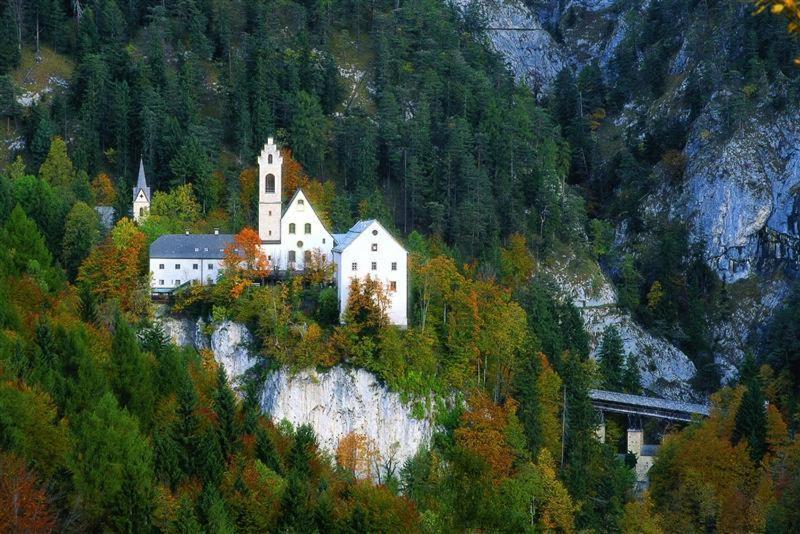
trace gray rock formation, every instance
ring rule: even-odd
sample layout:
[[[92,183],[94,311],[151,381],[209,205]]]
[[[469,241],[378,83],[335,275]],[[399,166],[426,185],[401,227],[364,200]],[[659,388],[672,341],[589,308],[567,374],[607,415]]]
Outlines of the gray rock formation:
[[[562,51],[550,34],[544,29],[539,21],[520,0],[457,0],[457,4],[463,8],[469,5],[479,7],[491,28],[505,28],[500,30],[488,30],[493,48],[504,57],[517,78],[532,87],[537,94],[542,95],[548,90],[558,74],[566,64]],[[525,29],[518,31],[513,29]]]
[[[338,366],[321,374],[313,370],[305,370],[293,375],[285,369],[272,374],[267,381],[263,393],[261,403],[264,412],[269,413],[276,422],[284,419],[296,426],[307,423],[313,427],[322,448],[333,455],[341,439],[352,432],[365,435],[375,446],[379,454],[378,468],[382,473],[389,469],[398,469],[422,447],[428,445],[434,428],[430,420],[413,418],[409,405],[402,402],[399,395],[379,383],[374,375],[361,369],[355,370]]]
[[[382,475],[389,469],[398,469],[423,446],[429,443],[434,427],[430,417],[414,418],[410,404],[403,402],[399,394],[391,391],[383,385],[370,372],[338,366],[325,372],[317,372],[311,369],[293,373],[284,368],[271,374],[264,385],[261,402],[264,413],[269,414],[276,423],[286,419],[295,426],[308,423],[312,426],[323,450],[333,455],[343,437],[352,432],[365,435],[374,444],[379,456],[374,475]],[[212,350],[215,358],[226,370],[232,384],[237,384],[244,373],[256,363],[256,356],[252,352],[252,335],[244,325],[228,321],[208,327],[201,321],[165,316],[160,319],[167,335],[178,345]]]

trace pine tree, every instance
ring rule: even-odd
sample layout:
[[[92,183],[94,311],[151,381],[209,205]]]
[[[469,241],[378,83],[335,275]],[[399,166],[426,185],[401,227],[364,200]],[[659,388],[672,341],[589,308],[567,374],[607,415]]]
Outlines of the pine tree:
[[[282,469],[279,455],[272,439],[266,430],[262,427],[258,426],[255,432],[256,440],[256,446],[255,453],[257,458],[265,465],[277,473],[282,473]]]
[[[18,67],[21,59],[19,37],[17,25],[12,10],[11,2],[7,2],[0,18],[0,75],[5,74]]]
[[[122,317],[118,316],[115,323],[115,330],[112,342],[111,363],[111,381],[113,390],[121,406],[138,416],[146,428],[152,421],[154,398],[151,369],[145,357],[141,352],[138,341],[131,327]]]
[[[623,379],[625,359],[623,341],[616,327],[610,326],[605,331],[599,348],[598,357],[600,370],[604,378],[603,385],[606,388],[615,391],[621,391],[623,388]]]
[[[228,385],[227,378],[224,367],[220,365],[217,374],[217,387],[213,396],[213,408],[217,418],[217,432],[221,451],[223,458],[227,459],[234,449],[238,438],[238,431],[236,421],[236,403],[233,393]]]
[[[737,443],[743,439],[747,441],[750,457],[755,462],[760,462],[767,450],[766,435],[767,419],[765,405],[765,399],[758,377],[754,376],[749,379],[740,405],[736,414],[734,428],[732,434],[733,444]]]
[[[89,254],[91,250],[100,240],[100,219],[96,211],[83,202],[76,202],[68,214],[65,223],[65,230],[62,245],[62,261],[70,279],[74,280],[77,275],[80,264]]]

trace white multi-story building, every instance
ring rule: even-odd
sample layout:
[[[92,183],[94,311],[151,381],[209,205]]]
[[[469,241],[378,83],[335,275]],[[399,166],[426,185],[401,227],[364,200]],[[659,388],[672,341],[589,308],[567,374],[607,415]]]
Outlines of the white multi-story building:
[[[283,210],[282,199],[282,156],[273,139],[269,138],[259,157],[259,190],[258,231],[263,250],[273,269],[280,274],[302,271],[313,254],[317,253],[334,262],[342,317],[347,303],[350,281],[355,277],[364,278],[368,275],[383,281],[390,300],[388,315],[393,324],[407,326],[407,253],[400,243],[376,221],[359,221],[348,233],[334,236],[327,229],[302,190],[297,190]],[[155,292],[167,292],[188,282],[213,283],[219,278],[225,248],[233,241],[234,235],[216,233],[212,234],[170,234],[161,236],[153,242],[150,248],[151,289]],[[149,212],[149,189],[144,181],[144,168],[140,165],[140,183],[134,190],[134,216],[136,212],[139,193],[146,190],[147,208],[143,213]]]
[[[333,257],[336,268],[335,276],[340,304],[340,311],[343,317],[349,296],[351,282],[355,277],[363,280],[368,277],[379,280],[383,284],[389,298],[388,316],[391,323],[404,327],[408,325],[407,314],[407,251],[377,220],[358,221],[346,234],[335,235],[336,245],[333,249]]]
[[[149,262],[152,289],[160,292],[180,286],[188,282],[195,282],[203,284],[214,284],[223,270],[224,249],[233,241],[234,235],[214,233],[215,234],[164,234],[154,241],[150,247],[150,257]]]

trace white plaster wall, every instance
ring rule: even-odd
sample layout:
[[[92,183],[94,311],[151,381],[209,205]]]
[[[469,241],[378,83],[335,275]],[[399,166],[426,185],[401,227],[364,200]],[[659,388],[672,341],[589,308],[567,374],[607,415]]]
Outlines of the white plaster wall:
[[[350,285],[353,278],[365,279],[368,275],[381,281],[384,285],[390,298],[390,304],[387,313],[391,323],[400,326],[408,326],[407,313],[407,252],[390,234],[376,222],[368,227],[348,246],[339,254],[335,254],[336,268],[336,278],[340,302],[340,312],[343,317],[348,300]],[[389,291],[390,281],[396,282],[396,292]],[[397,271],[391,271],[391,263],[396,261]],[[373,243],[378,243],[377,251],[372,250]],[[373,261],[377,269],[371,269]],[[378,234],[373,236],[373,230],[377,230]],[[354,270],[353,263],[357,264]]]
[[[304,255],[307,250],[312,251],[317,249],[325,255],[329,261],[332,261],[331,251],[333,247],[333,238],[314,211],[306,196],[300,190],[292,200],[281,220],[281,243],[274,245],[268,244],[264,246],[265,252],[278,270],[288,270],[289,251],[295,251],[296,259],[294,269],[301,270],[305,269]],[[305,224],[311,224],[311,234],[305,234]],[[289,233],[290,224],[295,224],[295,234]]]
[[[175,280],[180,280],[180,284],[190,281],[201,281],[202,273],[202,283],[208,283],[209,277],[214,284],[221,273],[222,265],[222,259],[178,259],[150,258],[149,262],[151,275],[151,288],[176,288]],[[198,269],[192,267],[197,263]],[[210,264],[214,269],[209,269]],[[177,264],[181,268],[176,268]],[[159,267],[163,264],[164,268]]]
[[[282,158],[279,149],[272,138],[268,138],[258,158],[259,172],[259,237],[264,241],[281,239],[280,230],[282,183]],[[269,173],[275,176],[275,191],[266,193],[266,177]]]

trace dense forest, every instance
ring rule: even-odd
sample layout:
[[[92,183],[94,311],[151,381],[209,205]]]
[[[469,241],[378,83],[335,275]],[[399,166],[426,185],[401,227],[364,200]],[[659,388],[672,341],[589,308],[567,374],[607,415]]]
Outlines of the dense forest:
[[[640,216],[636,251],[615,248],[612,226],[661,180],[677,179],[686,131],[665,123],[606,152],[593,134],[605,110],[619,109],[639,91],[662,92],[668,78],[662,58],[679,43],[669,42],[667,27],[690,11],[717,8],[717,2],[654,1],[640,31],[614,58],[615,78],[605,81],[596,65],[560,73],[551,94],[539,100],[488,46],[482,12],[438,0],[0,0],[0,114],[7,139],[0,175],[0,531],[328,532],[577,531],[795,531],[800,528],[800,445],[795,436],[800,417],[799,290],[764,330],[764,350],[747,358],[735,382],[722,389],[711,356],[707,318],[726,311],[725,285],[711,272],[682,224]],[[148,245],[161,234],[221,228],[245,239],[257,220],[256,155],[269,135],[284,146],[284,198],[301,186],[334,232],[344,231],[358,218],[377,218],[401,237],[410,253],[410,327],[402,331],[387,324],[380,287],[366,283],[352,292],[342,326],[327,264],[281,282],[254,285],[254,272],[233,262],[217,286],[195,286],[173,299],[171,313],[245,324],[254,335],[259,362],[236,392],[211,352],[173,346],[158,320],[149,290]],[[608,328],[593,360],[580,312],[538,273],[545,261],[566,251],[602,264],[615,280],[623,306],[649,328],[679,344],[698,366],[696,390],[712,394],[712,416],[666,434],[647,492],[636,491],[632,459],[624,454],[624,421],[608,420],[606,444],[595,439],[597,415],[588,398],[591,387],[641,394],[639,370],[614,328]],[[331,455],[322,450],[312,428],[273,421],[259,410],[259,386],[274,368],[327,368],[339,364],[367,369],[438,425],[431,445],[402,466],[380,465],[363,437],[352,435]],[[798,50],[781,23],[764,15],[739,18],[743,49],[731,52],[730,63],[690,82],[698,107],[716,84],[751,86],[779,78],[790,89],[774,106],[791,106],[800,91],[800,74],[784,75]],[[149,219],[139,226],[130,221],[130,193],[141,159],[154,192]],[[105,226],[95,207],[114,206],[115,219]],[[732,121],[745,101],[730,102]],[[40,79],[34,97],[23,88]]]

